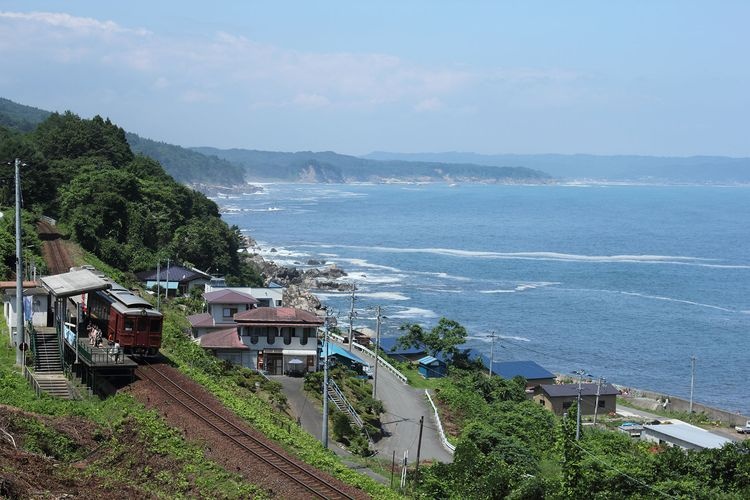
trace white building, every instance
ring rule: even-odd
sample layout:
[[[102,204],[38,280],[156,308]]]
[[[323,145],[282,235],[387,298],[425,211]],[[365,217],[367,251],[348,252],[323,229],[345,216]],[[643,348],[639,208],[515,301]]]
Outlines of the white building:
[[[23,281],[24,309],[27,315],[27,322],[30,311],[31,321],[34,326],[43,327],[48,325],[49,296],[47,291],[41,287],[39,283],[32,281]],[[17,314],[16,287],[16,281],[4,281],[0,283],[0,295],[2,296],[3,310],[3,317],[12,335],[16,329]]]
[[[672,446],[677,446],[686,450],[701,450],[711,448],[720,448],[733,441],[705,430],[701,428],[676,419],[662,421],[660,424],[644,424],[641,434],[641,439],[645,441]]]

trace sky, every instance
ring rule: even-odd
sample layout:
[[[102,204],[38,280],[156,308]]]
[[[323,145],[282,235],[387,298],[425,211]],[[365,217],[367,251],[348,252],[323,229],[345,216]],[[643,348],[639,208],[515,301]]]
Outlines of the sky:
[[[750,1],[633,0],[627,1],[443,1],[212,1],[0,1],[0,97],[52,111],[70,110],[86,118],[98,114],[141,136],[178,145],[287,151],[330,151],[359,155],[374,151],[421,152],[641,154],[663,156],[719,155],[750,156]]]

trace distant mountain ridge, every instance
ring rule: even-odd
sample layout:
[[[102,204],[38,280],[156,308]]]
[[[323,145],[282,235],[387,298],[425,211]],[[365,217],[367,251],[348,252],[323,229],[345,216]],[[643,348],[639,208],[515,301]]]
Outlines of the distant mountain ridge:
[[[582,154],[569,155],[557,154],[522,155],[516,154],[507,154],[485,155],[474,153],[455,152],[433,153],[404,153],[374,152],[363,157],[383,161],[413,161],[468,162],[481,165],[517,165],[542,170],[557,178],[573,180],[597,180],[654,182],[715,183],[750,183],[750,158],[739,158],[719,156],[668,157],[641,156],[635,155],[605,156]]]
[[[246,169],[248,178],[263,180],[283,180],[295,182],[477,182],[504,183],[540,183],[553,181],[551,176],[544,172],[524,167],[506,166],[491,166],[466,163],[454,163],[450,164],[431,161],[408,161],[400,160],[384,161],[374,160],[330,152],[301,152],[289,153],[239,149],[229,149],[225,150],[208,147],[198,147],[190,149],[204,154],[216,156],[242,166]]]

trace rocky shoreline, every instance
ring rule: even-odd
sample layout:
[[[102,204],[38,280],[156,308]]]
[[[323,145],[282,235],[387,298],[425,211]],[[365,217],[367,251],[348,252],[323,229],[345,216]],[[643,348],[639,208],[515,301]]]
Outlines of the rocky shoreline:
[[[264,279],[264,286],[274,283],[285,287],[283,301],[287,306],[323,315],[325,308],[311,290],[338,291],[347,291],[351,290],[351,285],[341,281],[341,278],[346,277],[347,273],[333,263],[329,263],[324,260],[311,259],[304,263],[298,263],[299,266],[311,266],[304,270],[297,267],[282,266],[267,260],[261,255],[259,246],[252,238],[246,237],[245,246],[245,258],[256,267]],[[270,253],[276,253],[275,249],[271,248]]]

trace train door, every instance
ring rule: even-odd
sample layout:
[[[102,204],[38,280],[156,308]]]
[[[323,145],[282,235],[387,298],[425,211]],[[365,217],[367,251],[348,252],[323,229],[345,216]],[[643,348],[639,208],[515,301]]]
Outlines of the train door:
[[[134,339],[133,346],[147,348],[149,345],[150,319],[146,316],[141,317],[134,317],[134,325],[135,329],[134,334]]]

